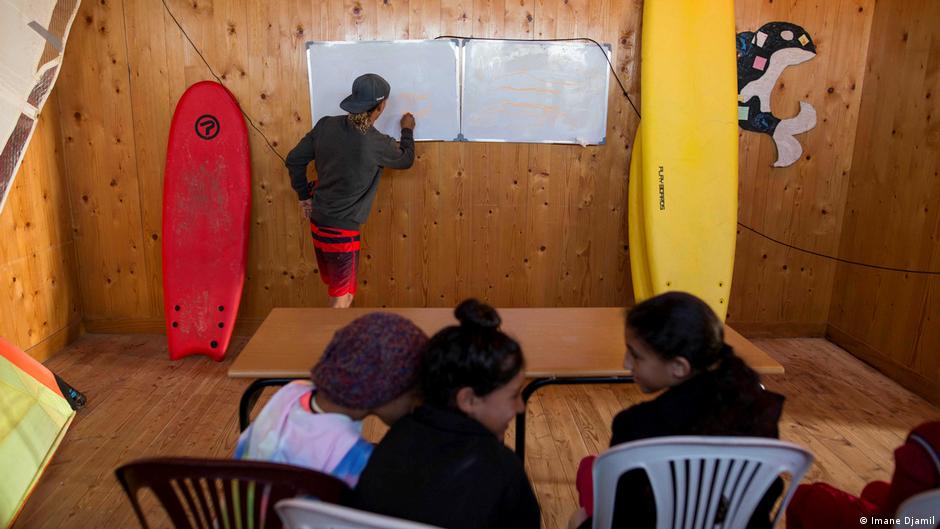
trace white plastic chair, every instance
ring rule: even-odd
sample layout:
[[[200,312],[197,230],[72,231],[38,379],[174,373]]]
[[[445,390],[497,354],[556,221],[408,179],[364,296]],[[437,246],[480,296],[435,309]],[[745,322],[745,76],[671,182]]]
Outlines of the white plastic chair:
[[[442,529],[437,527],[366,512],[350,508],[309,499],[298,498],[284,499],[277,503],[275,508],[286,529]]]
[[[914,523],[906,523],[912,520],[926,520],[926,523],[916,525],[919,527],[936,527],[940,522],[940,488],[938,488],[912,496],[902,503],[895,517],[899,522],[894,526],[896,529],[914,527]]]
[[[814,460],[812,454],[797,445],[772,439],[743,437],[688,436],[684,437],[665,437],[626,443],[612,448],[598,457],[593,466],[594,506],[593,529],[609,529],[612,525],[618,479],[627,471],[640,468],[646,471],[655,497],[657,529],[744,529],[758,504],[768,489],[780,474],[787,473],[791,478],[773,522],[775,527],[790,500],[796,487]]]

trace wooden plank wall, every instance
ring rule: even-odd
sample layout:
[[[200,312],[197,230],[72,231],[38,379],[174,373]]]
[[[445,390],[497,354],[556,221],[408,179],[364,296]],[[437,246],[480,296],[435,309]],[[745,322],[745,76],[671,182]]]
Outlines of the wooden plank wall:
[[[619,306],[632,301],[625,228],[626,174],[637,119],[612,80],[609,98],[608,145],[598,147],[542,145],[419,143],[414,169],[386,174],[365,232],[359,306],[450,306],[470,294],[500,306]],[[160,2],[110,0],[83,3],[71,37],[62,76],[61,111],[66,160],[72,183],[70,192],[86,322],[90,331],[159,331],[162,327],[160,258],[162,169],[170,118],[177,99],[189,84],[212,77]],[[311,125],[303,49],[304,41],[430,38],[441,34],[525,38],[588,37],[613,44],[613,64],[632,95],[637,96],[641,1],[633,0],[349,0],[261,2],[245,0],[167,0],[171,10],[244,109],[283,155]],[[873,0],[835,0],[823,3],[738,0],[738,28],[755,29],[767,21],[787,20],[802,24],[815,38],[821,55],[781,77],[774,108],[784,118],[796,113],[798,99],[810,100],[820,113],[820,127],[801,137],[807,157],[789,169],[772,170],[773,147],[769,137],[742,133],[741,220],[773,237],[830,254],[838,249]],[[315,269],[312,249],[281,161],[269,151],[260,135],[251,131],[254,192],[248,280],[241,310],[241,321],[258,322],[275,306],[325,305],[326,294]],[[729,319],[743,329],[776,334],[822,334],[828,315],[834,265],[787,249],[743,231],[740,236]]]
[[[841,255],[848,259],[904,269],[940,271],[940,26],[940,4],[927,0],[913,0],[906,2],[878,1],[872,32],[864,91],[840,249]],[[828,337],[935,403],[940,401],[940,276],[875,270],[840,264],[837,269]]]
[[[41,116],[0,217],[0,336],[28,352],[33,357],[43,361],[78,335],[81,319],[81,308],[77,264],[68,201],[66,170],[62,155],[56,90],[51,95]]]
[[[741,132],[739,190],[739,221],[777,240],[827,255],[835,255],[838,250],[863,83],[868,40],[875,0],[785,1],[737,1],[738,31],[755,30],[769,21],[788,21],[801,25],[813,38],[819,54],[807,63],[785,70],[773,93],[772,109],[779,118],[791,117],[798,112],[799,101],[809,101],[818,113],[818,127],[797,137],[804,149],[803,158],[789,168],[770,168],[777,155],[770,136]],[[782,246],[739,227],[729,320],[753,335],[821,335],[827,319],[835,269],[835,262]]]

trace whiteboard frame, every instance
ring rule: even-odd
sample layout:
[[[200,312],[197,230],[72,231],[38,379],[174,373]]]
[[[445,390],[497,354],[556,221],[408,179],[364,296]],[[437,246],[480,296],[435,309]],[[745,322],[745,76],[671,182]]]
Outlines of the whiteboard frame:
[[[366,41],[306,41],[305,46],[305,55],[308,73],[308,88],[310,103],[310,111],[311,121],[313,121],[314,111],[314,77],[311,65],[311,51],[313,47],[325,45],[335,46],[340,45],[351,45],[363,43],[379,43],[413,45],[434,41],[440,41],[449,42],[455,45],[454,49],[456,64],[455,81],[457,85],[458,123],[458,136],[451,140],[441,139],[430,139],[414,138],[415,142],[452,141],[463,141],[462,134],[462,83],[463,39],[448,38],[444,39],[425,39]],[[311,123],[311,129],[316,123]]]
[[[577,41],[557,41],[541,39],[526,40],[516,39],[499,39],[447,38],[443,39],[423,39],[372,41],[306,41],[305,52],[308,74],[308,92],[310,100],[310,113],[312,122],[314,114],[314,77],[311,65],[311,51],[314,46],[325,45],[352,45],[365,42],[413,45],[433,41],[443,41],[455,44],[456,65],[455,80],[457,84],[458,108],[458,136],[451,140],[415,138],[415,141],[425,142],[440,141],[488,143],[549,144],[572,145],[583,145],[574,140],[566,141],[562,140],[518,141],[503,139],[468,138],[463,134],[464,100],[466,60],[466,43],[475,40],[482,40],[500,42],[570,44],[574,42],[581,42],[593,48],[598,48],[597,44],[589,40]],[[606,145],[606,130],[609,119],[610,80],[612,47],[611,43],[602,43],[601,46],[608,66],[605,70],[605,82],[607,89],[604,99],[605,132],[600,142],[584,144],[585,145]]]
[[[468,142],[539,144],[583,145],[577,141],[549,140],[523,142],[503,139],[486,139],[480,138],[468,139],[463,133],[463,106],[465,85],[463,81],[463,74],[466,69],[465,52],[465,43],[475,40],[483,40],[493,42],[537,43],[569,44],[577,41],[560,41],[548,39],[534,39],[530,40],[516,39],[498,39],[494,38],[476,39],[461,39],[460,69],[461,73],[459,90],[460,98],[461,132],[460,136],[461,141]],[[612,47],[610,43],[603,43],[601,46],[606,56],[605,62],[609,65],[605,70],[605,82],[607,89],[604,100],[605,132],[600,142],[584,144],[583,146],[600,145],[606,145],[606,133],[609,115],[610,82],[611,60]],[[589,40],[578,40],[596,49],[599,48],[595,43]]]

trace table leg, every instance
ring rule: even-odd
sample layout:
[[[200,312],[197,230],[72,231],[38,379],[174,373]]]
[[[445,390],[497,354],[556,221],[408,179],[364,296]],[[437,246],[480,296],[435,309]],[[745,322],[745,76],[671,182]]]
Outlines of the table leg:
[[[522,392],[522,396],[523,402],[527,405],[529,399],[537,390],[550,385],[600,384],[613,384],[634,383],[634,378],[630,375],[623,376],[573,377],[558,378],[558,377],[532,379],[525,387]],[[516,416],[515,443],[515,450],[520,459],[525,462],[525,455],[526,411]]]

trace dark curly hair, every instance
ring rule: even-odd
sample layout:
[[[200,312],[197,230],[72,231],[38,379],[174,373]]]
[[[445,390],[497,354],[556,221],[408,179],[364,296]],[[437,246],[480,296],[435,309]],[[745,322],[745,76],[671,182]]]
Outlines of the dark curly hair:
[[[429,340],[425,350],[420,377],[420,382],[425,402],[438,407],[451,408],[456,406],[456,394],[462,387],[470,387],[477,396],[485,396],[512,380],[524,368],[524,360],[520,344],[500,330],[501,319],[495,309],[474,299],[467,299],[457,306],[454,313],[460,324],[442,329]]]
[[[669,292],[649,299],[635,306],[627,315],[627,331],[650,346],[657,355],[666,360],[682,357],[688,361],[695,375],[706,376],[714,390],[710,413],[715,419],[699,430],[689,433],[696,435],[727,435],[731,432],[754,432],[761,424],[773,424],[772,435],[776,436],[776,423],[783,397],[764,391],[758,374],[745,363],[724,340],[723,324],[705,302],[689,293]]]

